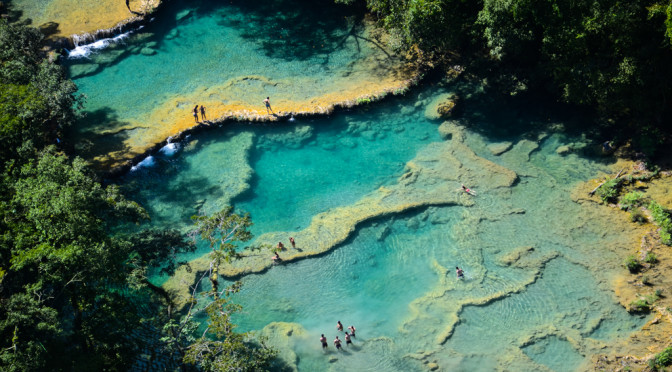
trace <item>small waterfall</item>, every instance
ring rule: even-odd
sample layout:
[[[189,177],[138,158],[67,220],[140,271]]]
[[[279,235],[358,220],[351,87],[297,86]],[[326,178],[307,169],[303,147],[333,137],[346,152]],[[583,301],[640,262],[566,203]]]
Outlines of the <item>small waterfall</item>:
[[[105,48],[111,44],[116,44],[122,42],[135,32],[144,28],[144,24],[134,29],[122,33],[124,27],[121,25],[111,29],[99,30],[92,34],[88,33],[72,35],[72,41],[74,48],[68,51],[68,58],[87,58],[92,52]]]
[[[176,142],[172,142],[173,137],[172,136],[167,139],[167,144],[160,149],[159,152],[169,157],[173,155],[178,151],[179,151],[180,145]]]
[[[139,163],[136,165],[131,167],[131,172],[137,171],[138,170],[142,168],[146,168],[154,166],[156,163],[153,156],[148,156]]]

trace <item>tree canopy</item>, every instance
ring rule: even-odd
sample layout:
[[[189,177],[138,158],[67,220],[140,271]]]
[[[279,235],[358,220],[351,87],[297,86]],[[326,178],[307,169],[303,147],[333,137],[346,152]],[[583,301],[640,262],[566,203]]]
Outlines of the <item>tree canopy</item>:
[[[671,132],[670,113],[672,49],[672,0],[585,0],[365,0],[367,7],[393,35],[398,45],[420,47],[423,51],[441,55],[467,54],[472,59],[487,56],[489,70],[516,77],[512,81],[520,82],[529,89],[545,90],[564,102],[594,108],[606,123],[617,123],[630,131],[629,135],[660,139],[659,133]],[[350,4],[356,0],[335,0]]]
[[[177,261],[180,253],[195,250],[195,244],[176,230],[145,229],[140,224],[149,217],[140,205],[125,198],[118,186],[104,186],[82,159],[69,157],[56,146],[61,130],[71,124],[80,103],[74,84],[65,78],[61,67],[51,61],[43,51],[42,35],[35,29],[8,23],[0,18],[0,369],[7,371],[51,370],[60,371],[129,370],[150,339],[154,340],[152,352],[168,360],[168,366],[203,370],[220,365],[233,366],[241,370],[251,370],[268,363],[275,355],[273,351],[244,334],[234,333],[229,318],[219,318],[225,309],[227,314],[240,309],[223,298],[207,305],[216,329],[222,324],[227,324],[225,334],[218,331],[198,337],[192,333],[196,330],[193,320],[181,330],[192,334],[172,338],[170,343],[162,343],[160,337],[165,325],[176,324],[183,314],[173,308],[170,294],[148,281],[151,273],[172,274],[181,263]],[[177,341],[181,350],[209,344],[228,350],[235,354],[216,353],[205,358],[186,359],[182,353],[177,359],[172,351]],[[215,216],[218,222],[234,220],[243,224],[228,239],[248,240],[249,217],[238,217],[229,210]],[[217,258],[227,260],[232,257],[228,251],[222,251]],[[239,353],[247,353],[245,358],[232,358]],[[223,240],[221,247],[228,248],[229,240]],[[220,232],[221,225],[212,228]]]

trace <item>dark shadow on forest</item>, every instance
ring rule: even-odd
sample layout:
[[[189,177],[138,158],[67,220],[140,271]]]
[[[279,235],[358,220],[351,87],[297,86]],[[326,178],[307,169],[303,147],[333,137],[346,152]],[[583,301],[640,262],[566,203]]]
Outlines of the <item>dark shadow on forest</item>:
[[[23,11],[15,8],[13,5],[11,0],[5,0],[0,3],[0,14],[5,16],[10,22],[20,22],[25,25],[30,26],[32,25],[33,21],[29,18],[22,20],[21,19],[23,16]]]
[[[605,141],[615,139],[605,135],[598,124],[594,113],[586,109],[558,102],[542,92],[526,91],[519,93],[514,96],[501,93],[494,88],[487,88],[483,93],[473,94],[473,87],[468,85],[459,85],[456,91],[461,98],[459,102],[459,115],[456,119],[491,142],[509,141],[515,143],[522,139],[526,139],[536,142],[543,142],[539,138],[544,134],[560,133],[569,139],[585,137],[582,142],[589,141],[590,145],[575,153],[599,163],[606,164],[612,164],[616,160],[611,156],[605,156],[601,151],[601,144]]]
[[[97,156],[104,155],[115,152],[125,152],[131,149],[123,142],[129,138],[129,136],[126,130],[113,131],[114,128],[120,128],[127,124],[119,120],[115,111],[112,108],[106,107],[95,111],[90,111],[84,112],[84,116],[77,120],[75,124],[64,137],[77,142],[70,144],[77,155],[87,159],[92,159]],[[106,134],[100,134],[105,130]]]
[[[233,27],[240,31],[242,37],[255,42],[260,45],[261,50],[269,57],[290,60],[307,60],[318,56],[326,58],[335,51],[343,48],[348,38],[354,37],[357,41],[366,40],[360,36],[363,30],[363,10],[327,2],[301,2],[285,0],[269,0],[253,2],[239,0],[233,1],[231,5],[239,8],[244,17],[239,19],[223,18],[220,24]]]

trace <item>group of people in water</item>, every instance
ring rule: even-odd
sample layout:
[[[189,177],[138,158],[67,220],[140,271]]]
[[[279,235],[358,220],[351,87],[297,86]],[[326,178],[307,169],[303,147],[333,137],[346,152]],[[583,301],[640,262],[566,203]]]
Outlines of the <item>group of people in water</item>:
[[[352,344],[352,339],[356,337],[356,330],[353,324],[347,328],[350,332],[346,331],[344,338],[346,342],[346,346]],[[342,342],[337,334],[333,342],[337,350],[342,350]],[[324,350],[328,347],[328,343],[326,338],[324,334],[321,334],[320,341]],[[342,324],[339,319],[336,326],[337,331],[343,332],[344,329]]]
[[[193,115],[197,123],[199,122],[199,118],[198,115],[200,110],[201,117],[201,120],[207,120],[206,115],[206,110],[205,106],[201,105],[199,110],[199,106],[200,105],[196,105],[193,109]]]
[[[282,260],[279,255],[278,252],[286,249],[284,244],[282,242],[278,242],[275,252],[274,256],[271,257],[271,259],[274,263],[278,263],[282,262]],[[292,247],[292,248],[296,249],[296,243],[294,238],[293,237],[289,237],[289,241]]]

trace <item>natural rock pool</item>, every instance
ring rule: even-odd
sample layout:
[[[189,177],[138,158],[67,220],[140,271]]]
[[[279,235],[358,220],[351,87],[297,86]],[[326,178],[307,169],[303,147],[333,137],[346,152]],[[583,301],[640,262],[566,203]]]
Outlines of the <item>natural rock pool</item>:
[[[174,135],[195,125],[192,110],[195,105],[205,105],[208,120],[225,118],[259,120],[275,120],[288,114],[327,113],[336,105],[355,102],[365,96],[383,94],[405,88],[413,75],[373,32],[369,21],[341,6],[318,4],[299,5],[289,1],[233,2],[196,1],[167,3],[146,26],[138,30],[71,51],[68,63],[70,73],[87,99],[87,119],[78,124],[73,135],[80,140],[78,152],[104,166],[118,166]],[[262,101],[269,96],[274,115],[269,115]],[[97,46],[107,46],[103,53],[94,52]]]
[[[589,356],[639,328],[645,320],[631,315],[616,301],[610,285],[614,275],[622,274],[621,259],[635,240],[627,222],[614,221],[609,211],[571,201],[575,186],[607,168],[603,161],[573,154],[561,156],[555,150],[579,139],[535,130],[544,126],[532,115],[501,107],[489,112],[468,112],[459,124],[425,119],[424,110],[439,93],[459,87],[447,86],[423,89],[405,98],[377,104],[374,108],[339,114],[329,118],[250,127],[239,124],[194,135],[188,142],[171,146],[125,176],[123,185],[149,209],[156,225],[187,228],[189,216],[201,210],[213,211],[229,203],[252,214],[257,241],[275,245],[279,239],[289,248],[288,236],[296,237],[298,249],[280,253],[287,263],[271,267],[270,253],[264,252],[236,263],[226,271],[234,275],[245,273],[242,292],[235,298],[246,309],[236,320],[244,330],[265,330],[289,361],[306,371],[348,368],[358,370],[422,370],[432,362],[449,370],[502,369],[560,371],[582,369]],[[336,320],[358,327],[356,345],[345,353],[323,352],[317,340],[322,332],[333,340]],[[180,271],[174,279],[156,278],[174,290],[187,273]],[[501,127],[483,136],[462,126]],[[464,182],[478,192],[470,197],[459,190]],[[465,268],[466,280],[456,280],[454,266]],[[498,156],[492,151],[508,141],[511,148]],[[463,85],[461,91],[477,88]]]
[[[591,141],[564,129],[581,124],[581,116],[559,113],[535,100],[520,100],[512,107],[487,98],[479,82],[451,83],[430,80],[406,95],[325,116],[262,124],[243,121],[209,129],[162,148],[118,180],[129,196],[147,207],[154,225],[188,230],[191,214],[214,212],[229,204],[252,215],[256,243],[276,244],[294,235],[298,247],[281,253],[286,263],[272,267],[269,252],[258,253],[225,268],[224,275],[242,276],[243,290],[235,299],[245,310],[235,320],[241,328],[267,334],[287,362],[302,371],[343,370],[397,371],[446,370],[545,370],[562,371],[587,369],[590,357],[639,328],[646,319],[629,314],[615,299],[611,282],[624,271],[620,262],[637,239],[630,224],[591,204],[579,204],[578,185],[610,169],[610,158],[592,156]],[[261,99],[269,95],[277,111],[311,111],[404,83],[395,69],[399,62],[377,47],[361,19],[340,8],[302,7],[281,1],[264,1],[251,4],[234,1],[227,5],[211,2],[170,3],[151,24],[85,59],[71,60],[68,68],[88,100],[88,116],[78,124],[79,153],[109,165],[133,157],[194,123],[189,110],[197,103],[208,107],[210,118],[231,112],[265,114]],[[431,120],[438,98],[459,92],[462,114],[458,120]],[[332,346],[337,319],[358,329],[354,345],[339,353]],[[179,293],[190,274],[180,270],[175,277],[154,279]],[[206,248],[188,257],[198,269]],[[329,351],[323,351],[318,340],[323,332],[330,341]],[[454,267],[465,268],[466,278],[458,281]],[[473,197],[460,190],[461,183],[475,190]]]

